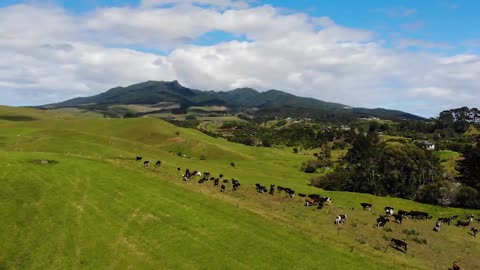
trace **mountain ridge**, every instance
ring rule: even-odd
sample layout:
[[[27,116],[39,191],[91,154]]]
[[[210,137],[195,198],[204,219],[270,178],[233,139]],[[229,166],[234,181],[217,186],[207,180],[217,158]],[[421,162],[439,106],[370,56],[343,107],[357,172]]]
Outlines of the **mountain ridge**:
[[[173,102],[179,104],[181,108],[188,108],[192,106],[227,106],[231,112],[240,112],[254,108],[261,114],[266,112],[270,113],[290,111],[295,116],[299,114],[304,116],[308,115],[314,118],[325,118],[324,116],[333,114],[340,118],[377,117],[392,120],[425,120],[422,117],[412,114],[396,110],[391,110],[380,108],[371,109],[354,107],[338,103],[329,102],[307,97],[300,97],[287,92],[274,89],[261,92],[251,88],[238,88],[227,91],[215,91],[211,90],[205,91],[184,87],[175,79],[174,81],[148,81],[131,85],[126,87],[115,87],[99,94],[87,97],[79,97],[56,103],[41,106],[37,108],[52,109],[74,107],[95,110],[114,105],[127,105],[131,104],[152,105],[162,102]]]

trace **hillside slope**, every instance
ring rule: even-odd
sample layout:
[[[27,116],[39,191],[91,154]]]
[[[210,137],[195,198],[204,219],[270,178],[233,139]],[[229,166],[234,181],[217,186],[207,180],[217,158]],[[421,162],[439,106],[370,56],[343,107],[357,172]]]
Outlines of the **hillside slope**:
[[[428,212],[435,217],[457,214],[463,216],[472,211],[425,205],[405,200],[344,192],[326,192],[307,185],[307,177],[297,169],[300,164],[312,155],[293,154],[291,149],[268,149],[248,147],[209,137],[195,130],[179,128],[160,120],[151,118],[129,119],[102,119],[55,114],[43,111],[0,107],[0,148],[0,242],[0,268],[59,268],[210,269],[281,269],[302,268],[327,269],[445,269],[457,260],[467,269],[480,268],[480,261],[476,256],[480,250],[480,245],[467,231],[455,226],[444,226],[441,233],[432,232],[433,221],[406,220],[403,224],[389,224],[386,229],[374,227],[375,220],[387,205],[402,209],[414,209]],[[305,207],[301,198],[290,199],[283,194],[258,194],[253,187],[256,182],[287,186],[304,193],[319,193],[333,198],[334,204],[321,210]],[[237,178],[243,183],[239,191],[222,193],[210,183],[182,182],[178,167],[224,174],[226,179]],[[390,237],[405,239],[410,244],[407,255],[387,246]],[[162,160],[162,167],[145,167],[133,159],[138,154],[149,160]],[[332,223],[337,214],[347,214],[349,218],[346,224],[337,227]],[[375,206],[372,212],[360,210],[359,202],[370,202]],[[36,120],[14,121],[5,119],[20,119],[26,115]],[[404,230],[415,230],[416,234],[407,236]],[[39,160],[51,160],[48,164],[41,164]],[[188,157],[177,156],[180,151]],[[199,160],[204,153],[206,160]]]

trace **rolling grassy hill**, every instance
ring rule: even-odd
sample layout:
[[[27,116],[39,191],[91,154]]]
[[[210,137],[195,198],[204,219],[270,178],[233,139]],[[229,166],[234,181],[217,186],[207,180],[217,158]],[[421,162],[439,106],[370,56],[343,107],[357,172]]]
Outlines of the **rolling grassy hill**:
[[[74,115],[67,112],[51,112],[28,109],[0,107],[0,244],[0,269],[223,269],[446,269],[456,260],[466,269],[480,269],[480,259],[476,256],[480,250],[478,240],[469,234],[467,229],[444,225],[440,233],[433,232],[433,221],[406,220],[403,225],[389,223],[385,229],[374,227],[375,220],[387,205],[398,209],[427,211],[435,217],[471,214],[471,210],[438,207],[395,198],[381,198],[366,194],[322,191],[307,185],[309,177],[298,170],[300,164],[312,156],[292,153],[291,149],[254,148],[207,136],[196,130],[180,128],[155,118],[113,119]],[[258,194],[253,187],[256,182],[286,186],[303,193],[319,193],[333,198],[333,204],[321,210],[304,207],[301,198],[290,199],[283,194]],[[209,172],[239,179],[242,185],[239,191],[222,193],[210,183],[183,182],[177,167]],[[390,237],[405,239],[410,246],[407,254],[388,247]],[[162,159],[162,167],[145,167],[133,159],[137,154],[153,161]],[[332,222],[337,214],[348,214],[347,223],[337,227]],[[360,210],[360,201],[374,204],[372,212]],[[184,154],[189,158],[177,156],[177,152]],[[207,160],[199,160],[202,154]]]

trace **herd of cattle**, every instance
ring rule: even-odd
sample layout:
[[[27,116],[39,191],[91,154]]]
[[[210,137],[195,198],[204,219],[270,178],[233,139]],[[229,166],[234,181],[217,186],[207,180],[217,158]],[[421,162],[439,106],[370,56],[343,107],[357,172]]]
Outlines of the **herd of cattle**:
[[[322,209],[326,204],[331,206],[332,198],[320,196],[319,194],[313,194],[297,193],[293,189],[286,187],[272,185],[268,188],[260,183],[256,183],[255,188],[258,193],[268,193],[271,195],[275,195],[275,190],[279,193],[283,192],[289,197],[294,199],[295,193],[300,197],[305,198],[304,206],[308,207],[317,205],[317,209]],[[419,211],[412,211],[398,210],[396,214],[393,207],[388,206],[384,208],[385,214],[379,216],[376,220],[376,227],[383,227],[393,218],[394,223],[402,224],[403,219],[423,220],[430,220],[434,217],[425,212]],[[225,192],[229,183],[232,183],[232,191],[237,191],[240,186],[240,182],[233,178],[230,180],[224,178],[223,174],[219,174],[218,177],[214,177],[208,172],[191,171],[187,168],[182,176],[183,181],[189,181],[196,177],[200,177],[197,183],[202,184],[211,180],[214,186],[220,186],[220,192]],[[458,215],[447,217],[439,217],[435,223],[433,230],[439,233],[443,223],[449,225],[453,221],[457,220],[456,225],[465,228],[471,225],[474,219],[473,214],[466,217],[465,220],[458,220]],[[407,243],[401,239],[391,238],[391,243],[398,249],[407,252]],[[334,223],[336,225],[344,224],[347,219],[347,214],[341,214],[336,216]],[[364,202],[360,204],[364,211],[371,211],[373,204]],[[478,230],[476,227],[472,227],[470,231],[473,236],[477,236]],[[144,166],[147,167],[150,165],[150,161],[144,161]],[[161,166],[161,162],[159,159],[154,166]],[[135,160],[141,161],[142,157],[137,156]],[[177,168],[177,172],[181,172],[181,168]],[[476,220],[480,222],[480,218]]]

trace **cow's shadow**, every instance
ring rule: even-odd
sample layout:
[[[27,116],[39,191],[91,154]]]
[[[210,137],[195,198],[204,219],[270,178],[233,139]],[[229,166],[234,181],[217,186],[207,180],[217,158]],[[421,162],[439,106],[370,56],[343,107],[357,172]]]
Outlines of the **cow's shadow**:
[[[400,252],[405,253],[407,252],[403,249],[395,245],[391,244],[388,246],[392,247],[392,248],[397,250],[398,251],[402,251]]]

